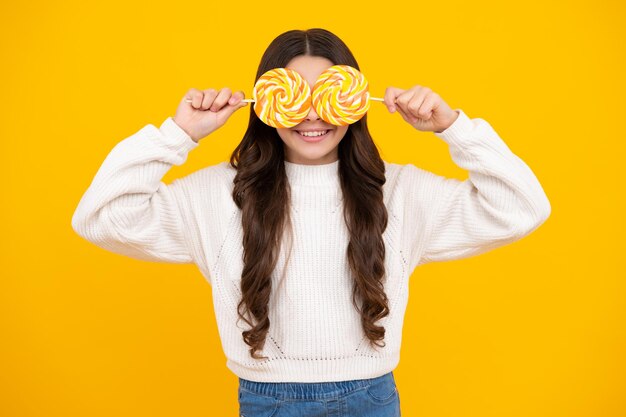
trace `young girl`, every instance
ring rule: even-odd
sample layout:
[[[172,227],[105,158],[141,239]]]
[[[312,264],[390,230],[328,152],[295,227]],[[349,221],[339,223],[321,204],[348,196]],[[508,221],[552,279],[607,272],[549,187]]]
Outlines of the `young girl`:
[[[240,415],[245,417],[294,416],[400,416],[399,395],[392,372],[399,362],[403,319],[408,299],[408,278],[419,264],[470,257],[521,239],[539,227],[549,217],[551,206],[533,171],[510,150],[486,120],[470,118],[460,109],[452,110],[439,95],[427,87],[418,85],[408,89],[387,87],[383,105],[419,131],[430,131],[448,144],[453,162],[470,173],[465,181],[440,176],[410,164],[400,165],[382,160],[367,127],[367,115],[348,125],[335,125],[321,119],[312,106],[305,119],[291,128],[274,128],[260,120],[251,105],[248,128],[228,161],[206,167],[166,185],[160,180],[173,165],[181,165],[201,140],[223,125],[235,111],[247,105],[242,91],[190,89],[180,102],[173,118],[169,117],[157,128],[151,123],[117,144],[106,158],[73,214],[72,226],[80,236],[109,251],[147,261],[194,263],[211,285],[216,318],[227,367],[239,378]],[[312,88],[323,71],[338,63],[360,69],[349,48],[334,33],[321,29],[287,31],[272,41],[262,58],[255,78],[274,68],[289,68],[300,74]]]

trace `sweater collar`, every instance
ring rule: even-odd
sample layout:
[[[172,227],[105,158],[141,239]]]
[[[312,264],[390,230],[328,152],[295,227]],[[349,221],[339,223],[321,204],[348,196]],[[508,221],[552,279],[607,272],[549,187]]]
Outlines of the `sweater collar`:
[[[329,163],[318,165],[297,164],[284,160],[286,174],[289,180],[290,184],[297,185],[330,186],[336,186],[339,182],[339,174],[338,170],[339,164],[339,160]]]

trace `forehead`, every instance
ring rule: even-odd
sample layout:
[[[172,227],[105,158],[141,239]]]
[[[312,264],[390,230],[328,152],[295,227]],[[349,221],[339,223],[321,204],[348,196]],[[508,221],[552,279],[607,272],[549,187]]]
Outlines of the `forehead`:
[[[301,55],[294,58],[287,64],[285,68],[291,69],[299,73],[312,87],[321,73],[335,64],[327,58],[316,56]]]

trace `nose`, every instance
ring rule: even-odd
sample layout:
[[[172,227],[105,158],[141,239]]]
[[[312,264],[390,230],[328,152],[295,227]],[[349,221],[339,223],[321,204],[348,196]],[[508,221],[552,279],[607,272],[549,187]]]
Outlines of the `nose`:
[[[310,110],[306,118],[306,120],[314,120],[312,121],[318,120],[320,119],[319,115],[315,111],[313,106],[311,106]]]

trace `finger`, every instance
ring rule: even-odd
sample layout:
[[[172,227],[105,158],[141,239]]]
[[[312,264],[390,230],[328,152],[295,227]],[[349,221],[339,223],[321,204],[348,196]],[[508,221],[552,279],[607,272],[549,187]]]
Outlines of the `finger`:
[[[414,124],[417,123],[418,119],[410,114],[410,113],[405,112],[401,107],[398,107],[397,110],[401,115],[404,119],[406,121],[410,124]]]
[[[224,122],[237,110],[247,105],[247,103],[240,101],[238,103],[234,104],[230,104],[230,103],[223,107],[217,113],[217,117],[223,122]]]
[[[414,94],[415,94],[414,89],[411,89],[404,91],[396,97],[396,107],[402,109],[404,113],[409,113],[408,107],[407,107]]]
[[[427,95],[424,100],[418,111],[418,116],[425,120],[429,120],[432,116],[432,113],[435,108],[438,101],[440,99],[437,93],[431,91]]]
[[[228,101],[231,96],[231,90],[227,87],[223,87],[218,94],[213,103],[213,104],[210,109],[211,111],[216,112],[220,110]]]
[[[414,95],[411,99],[407,105],[408,112],[409,112],[415,117],[420,117],[418,112],[426,96],[431,90],[427,87],[421,87],[416,90]]]
[[[203,98],[203,94],[200,90],[193,88],[191,88],[187,94],[187,97],[191,99],[191,106],[196,109],[200,108]]]
[[[202,104],[201,109],[204,110],[208,110],[211,106],[213,104],[214,100],[217,95],[217,90],[216,90],[212,88],[204,90],[204,97],[202,101]]]
[[[236,105],[240,103],[242,103],[242,101],[245,97],[245,93],[242,91],[236,91],[231,97],[228,102],[231,105]],[[244,105],[248,103],[244,102],[243,102]]]
[[[394,87],[388,87],[385,92],[383,99],[384,102],[390,112],[393,113],[396,109],[395,103],[396,101],[397,96],[401,94],[404,90]]]

